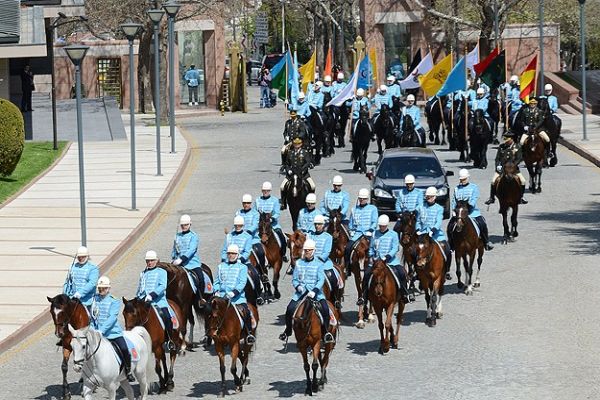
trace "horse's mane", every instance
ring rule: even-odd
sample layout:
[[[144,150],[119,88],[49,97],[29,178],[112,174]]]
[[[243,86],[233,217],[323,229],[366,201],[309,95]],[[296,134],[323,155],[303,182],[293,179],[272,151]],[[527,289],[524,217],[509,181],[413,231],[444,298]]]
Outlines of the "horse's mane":
[[[71,303],[72,299],[67,296],[66,294],[62,293],[61,293],[52,298],[51,299],[51,304],[54,306],[62,306]]]

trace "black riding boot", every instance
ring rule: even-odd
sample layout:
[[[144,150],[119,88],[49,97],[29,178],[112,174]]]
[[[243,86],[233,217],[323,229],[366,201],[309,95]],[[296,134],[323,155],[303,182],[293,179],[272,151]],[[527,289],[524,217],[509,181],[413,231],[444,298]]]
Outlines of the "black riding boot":
[[[245,342],[249,345],[253,345],[255,343],[256,339],[254,335],[252,333],[252,320],[250,310],[247,304],[244,304],[244,322],[246,334]]]
[[[198,285],[196,295],[196,301],[200,303],[203,307],[204,306],[203,295],[205,287],[204,276],[203,272],[201,267],[199,267],[191,270],[190,270],[192,274],[194,274],[197,279]]]
[[[292,333],[292,322],[293,314],[296,308],[296,306],[298,302],[293,300],[291,300],[287,307],[285,317],[285,321],[286,327],[284,332],[283,333],[279,335],[279,339],[283,341],[287,341],[287,339]]]
[[[490,195],[489,199],[485,201],[485,204],[488,205],[493,204],[495,201],[496,192],[496,188],[494,183],[492,183],[490,187]]]
[[[344,258],[346,270],[346,276],[347,278],[351,276],[352,274],[350,264],[350,258],[353,246],[355,241],[349,240],[346,247],[344,254]]]
[[[367,266],[364,273],[362,283],[362,294],[358,299],[356,303],[359,306],[366,305],[368,302],[368,289],[369,282],[372,272],[372,266]]]
[[[287,205],[285,197],[285,193],[282,189],[280,192],[280,210],[285,210],[287,207]]]
[[[128,382],[134,382],[135,378],[131,372],[131,357],[125,340],[122,336],[117,338],[110,340],[117,345],[120,351],[122,358],[124,371],[125,371]]]
[[[283,262],[289,262],[289,261],[286,254],[287,250],[287,245],[286,238],[281,229],[279,228],[274,230],[279,238],[281,243],[280,253],[282,258]]]
[[[493,249],[494,248],[489,241],[489,235],[487,225],[485,222],[481,222],[483,223],[479,223],[479,225],[481,233],[481,237],[484,242],[484,246],[485,250],[489,251]],[[483,219],[483,217],[478,217],[479,220],[479,218]]]
[[[325,344],[331,343],[335,343],[335,339],[329,331],[330,323],[330,312],[327,300],[323,299],[319,301],[321,307],[321,311],[323,318],[324,341]]]
[[[525,189],[526,189],[525,185],[521,185],[521,198],[519,202],[519,204],[528,204],[528,202],[524,197]]]
[[[172,322],[168,308],[165,307],[160,309],[161,311],[161,316],[165,325],[165,331],[166,337],[165,344],[165,348],[167,352],[175,350],[176,348],[171,336],[173,331],[173,326]]]

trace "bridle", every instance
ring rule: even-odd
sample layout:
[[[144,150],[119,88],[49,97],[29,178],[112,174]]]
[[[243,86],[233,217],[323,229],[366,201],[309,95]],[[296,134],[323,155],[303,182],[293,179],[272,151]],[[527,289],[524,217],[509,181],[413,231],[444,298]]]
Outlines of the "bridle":
[[[152,306],[148,306],[146,312],[147,310],[144,321],[140,323],[135,325],[136,326],[144,326],[148,323],[150,314],[150,307]],[[138,309],[134,306],[132,305],[131,307],[133,308],[135,313],[137,314],[138,313]],[[145,308],[144,306],[142,303],[142,307]],[[129,303],[133,302],[133,300],[129,302]]]
[[[63,334],[60,338],[61,340],[64,336],[64,332],[68,332],[68,325],[70,324],[71,318],[72,318],[76,308],[77,308],[78,302],[75,302],[70,299],[69,299],[65,306],[68,308],[72,301],[76,304],[72,307],[71,306],[70,313],[68,313],[66,318],[64,319],[62,323],[60,323],[56,322],[56,327],[61,326],[63,330]],[[52,309],[52,313],[56,321],[56,314],[55,314],[53,309],[58,308],[53,305]],[[61,308],[61,312],[65,310]]]
[[[85,336],[81,338],[79,337],[73,337],[78,341],[85,340],[84,354],[84,358],[78,360],[74,359],[73,361],[75,365],[77,365],[82,366],[84,362],[88,361],[89,360],[94,357],[94,356],[98,351],[101,344],[102,340],[99,340],[97,345],[95,349],[92,353],[88,355],[89,343],[89,339]]]
[[[215,335],[218,335],[220,330],[225,322],[226,314],[227,311],[231,305],[231,299],[228,298],[227,301],[227,305],[224,311],[223,310],[223,315],[221,319],[217,324],[217,328],[215,330]],[[216,301],[216,299],[213,299],[213,301]],[[212,305],[211,306],[211,308],[214,308]]]

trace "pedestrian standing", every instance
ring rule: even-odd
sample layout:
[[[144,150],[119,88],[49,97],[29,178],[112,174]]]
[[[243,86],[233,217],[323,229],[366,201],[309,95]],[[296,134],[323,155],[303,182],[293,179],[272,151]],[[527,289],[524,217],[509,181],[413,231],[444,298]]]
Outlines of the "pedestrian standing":
[[[21,74],[22,95],[21,106],[21,111],[23,112],[32,111],[32,91],[35,90],[34,83],[34,77],[29,64],[26,64]]]
[[[263,66],[259,80],[259,84],[261,92],[260,105],[261,108],[270,108],[271,104],[270,95],[270,87],[272,78],[269,69]]]
[[[199,70],[197,70],[194,64],[191,64],[189,69],[186,72],[184,78],[186,82],[188,87],[189,97],[189,101],[188,105],[190,106],[194,105],[198,106],[198,88],[199,84],[200,76]]]

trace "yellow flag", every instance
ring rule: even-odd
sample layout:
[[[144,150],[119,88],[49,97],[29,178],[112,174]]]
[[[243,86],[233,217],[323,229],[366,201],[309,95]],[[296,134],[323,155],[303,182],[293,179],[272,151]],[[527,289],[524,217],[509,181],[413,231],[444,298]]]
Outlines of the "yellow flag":
[[[299,72],[302,76],[302,90],[306,93],[308,84],[314,80],[314,76],[316,71],[316,49],[312,55],[308,62],[304,64],[300,69],[299,67]]]
[[[446,80],[449,74],[452,69],[452,53],[448,55],[438,63],[434,65],[432,69],[426,74],[418,78],[421,86],[427,96],[433,96],[439,91],[443,84]]]
[[[375,83],[378,87],[379,83],[377,65],[377,58],[376,49],[372,48],[369,53],[369,57],[372,67],[372,72],[373,78],[375,81]]]

